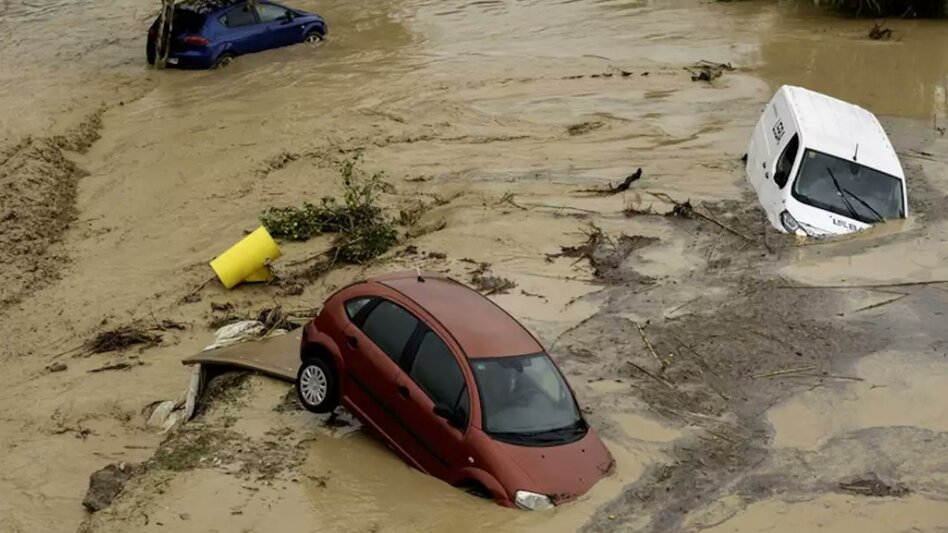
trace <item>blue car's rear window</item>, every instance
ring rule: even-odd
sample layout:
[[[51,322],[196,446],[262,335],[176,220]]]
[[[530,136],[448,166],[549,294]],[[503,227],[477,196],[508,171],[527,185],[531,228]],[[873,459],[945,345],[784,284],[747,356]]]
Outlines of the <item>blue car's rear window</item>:
[[[172,32],[176,34],[189,33],[197,33],[203,28],[206,19],[204,15],[185,9],[176,9],[172,25]]]

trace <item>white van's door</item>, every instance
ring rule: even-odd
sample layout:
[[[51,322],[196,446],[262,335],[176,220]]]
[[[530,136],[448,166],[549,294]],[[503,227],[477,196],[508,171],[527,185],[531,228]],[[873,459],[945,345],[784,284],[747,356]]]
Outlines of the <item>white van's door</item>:
[[[801,148],[800,135],[796,132],[786,134],[782,142],[778,146],[777,157],[773,164],[773,170],[769,184],[773,194],[767,207],[768,212],[773,214],[775,220],[779,221],[780,213],[785,210],[786,201],[790,193],[790,188],[798,167],[802,152]]]
[[[777,94],[762,118],[767,148],[765,158],[761,163],[763,178],[758,190],[758,195],[760,202],[772,224],[780,228],[779,217],[784,208],[787,187],[800,152],[800,137],[786,97],[785,90],[780,90]]]

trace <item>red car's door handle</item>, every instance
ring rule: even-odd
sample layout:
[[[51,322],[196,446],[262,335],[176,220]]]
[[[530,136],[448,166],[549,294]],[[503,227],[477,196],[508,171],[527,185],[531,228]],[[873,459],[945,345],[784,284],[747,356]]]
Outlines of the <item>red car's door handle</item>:
[[[350,347],[355,348],[359,347],[358,346],[358,341],[356,337],[352,336],[346,336],[347,343]]]
[[[403,385],[398,385],[397,388],[399,395],[403,397],[404,398],[408,398],[409,396],[409,390],[407,386]]]

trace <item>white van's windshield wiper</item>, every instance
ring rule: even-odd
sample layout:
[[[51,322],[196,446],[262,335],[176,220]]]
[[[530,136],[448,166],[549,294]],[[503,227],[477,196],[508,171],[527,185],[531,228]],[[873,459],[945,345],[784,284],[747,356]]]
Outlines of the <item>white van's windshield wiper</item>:
[[[876,219],[874,222],[884,222],[885,219],[870,205],[865,201],[846,189],[842,188],[829,166],[826,167],[835,187],[850,213],[852,218],[860,220],[860,218],[850,202],[846,197],[848,195],[855,199],[872,212]]]
[[[844,193],[842,188],[839,183],[834,174],[828,165],[827,165],[826,169],[830,176],[834,185],[837,190],[840,197],[843,201],[849,211],[852,218],[858,219],[858,215]]]
[[[859,202],[873,213],[876,218],[876,222],[884,222],[885,218],[875,209],[867,202],[848,190],[846,189],[841,189],[842,193],[849,194],[853,198]]]

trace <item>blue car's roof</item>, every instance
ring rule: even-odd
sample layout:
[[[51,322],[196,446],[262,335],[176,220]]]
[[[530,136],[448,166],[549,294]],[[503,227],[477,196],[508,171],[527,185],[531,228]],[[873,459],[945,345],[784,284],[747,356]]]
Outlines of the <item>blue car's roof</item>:
[[[209,14],[219,10],[244,3],[246,0],[186,0],[176,5],[178,9],[183,9],[201,14]]]

